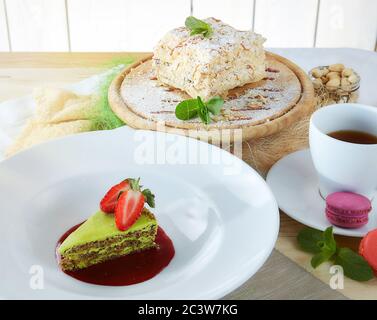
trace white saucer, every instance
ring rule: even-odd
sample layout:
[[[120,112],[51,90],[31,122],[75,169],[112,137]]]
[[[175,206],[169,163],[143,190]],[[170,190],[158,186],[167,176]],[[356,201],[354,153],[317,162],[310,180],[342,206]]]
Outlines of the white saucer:
[[[313,165],[309,149],[298,151],[290,154],[278,161],[270,170],[267,176],[267,182],[274,194],[278,203],[280,209],[286,213],[287,215],[303,224],[320,230],[324,230],[331,225],[326,218],[325,213],[325,201],[319,194],[317,174]],[[345,229],[334,226],[333,232],[336,234],[354,237],[362,237],[371,230],[377,228],[377,201],[375,196],[372,205],[372,210],[369,216],[369,221],[367,225],[357,229]]]

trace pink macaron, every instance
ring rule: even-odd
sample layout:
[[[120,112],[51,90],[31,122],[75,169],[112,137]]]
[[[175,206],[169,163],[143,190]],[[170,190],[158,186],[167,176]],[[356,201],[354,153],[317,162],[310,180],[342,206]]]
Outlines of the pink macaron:
[[[368,198],[358,194],[349,192],[336,192],[327,196],[326,201],[326,216],[330,223],[337,226],[344,228],[358,228],[368,223],[368,215],[371,210],[371,203]]]

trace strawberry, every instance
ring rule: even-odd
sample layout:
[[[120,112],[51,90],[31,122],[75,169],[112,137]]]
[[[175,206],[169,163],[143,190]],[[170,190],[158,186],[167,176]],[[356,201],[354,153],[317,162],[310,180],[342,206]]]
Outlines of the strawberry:
[[[113,213],[115,210],[116,205],[118,201],[118,199],[121,193],[129,189],[130,189],[130,184],[128,179],[127,179],[112,187],[106,194],[103,198],[100,203],[100,207],[103,212],[108,213]]]
[[[141,191],[141,187],[139,184],[140,179],[128,179],[129,183],[129,189],[121,193],[115,208],[115,221],[117,226],[119,230],[124,231],[131,227],[136,221],[140,216],[144,207],[145,201],[152,207],[154,207],[154,196],[149,189]]]
[[[115,213],[115,221],[117,226],[119,230],[124,231],[133,225],[140,216],[144,206],[145,200],[144,195],[139,191],[132,190],[128,190],[121,194],[121,195],[116,206]]]

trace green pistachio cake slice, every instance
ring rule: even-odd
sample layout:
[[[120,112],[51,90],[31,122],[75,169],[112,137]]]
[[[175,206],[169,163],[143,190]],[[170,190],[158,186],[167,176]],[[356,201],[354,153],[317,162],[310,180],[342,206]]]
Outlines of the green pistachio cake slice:
[[[68,271],[81,269],[109,260],[132,253],[152,248],[156,246],[155,241],[158,225],[154,215],[148,210],[144,208],[141,215],[133,225],[125,231],[121,231],[115,226],[114,214],[107,214],[99,211],[93,215],[65,239],[59,247],[58,252],[61,258],[60,263],[63,270]]]

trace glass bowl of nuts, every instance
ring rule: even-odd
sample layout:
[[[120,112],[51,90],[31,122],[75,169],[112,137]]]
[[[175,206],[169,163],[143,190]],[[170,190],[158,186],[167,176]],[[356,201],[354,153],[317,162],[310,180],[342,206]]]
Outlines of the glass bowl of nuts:
[[[357,102],[359,94],[360,81],[360,77],[353,69],[344,67],[344,65],[339,63],[326,66],[319,66],[314,68],[309,71],[309,75],[313,83],[317,98],[318,99],[317,104],[322,105],[326,105],[338,103]]]

